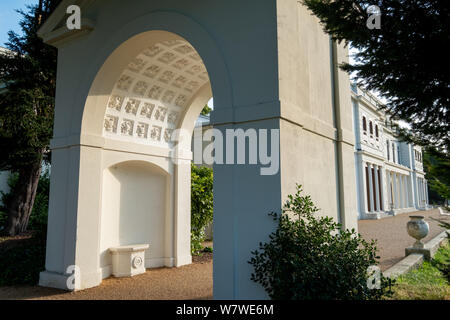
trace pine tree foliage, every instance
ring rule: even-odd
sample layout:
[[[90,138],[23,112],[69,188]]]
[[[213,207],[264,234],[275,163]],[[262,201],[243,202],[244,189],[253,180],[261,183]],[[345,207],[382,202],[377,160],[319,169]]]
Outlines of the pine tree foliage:
[[[426,172],[426,176],[430,189],[434,191],[445,201],[450,199],[450,156],[448,153],[440,152],[433,148],[426,148],[424,155],[424,168]]]
[[[18,183],[13,191],[14,195],[7,205],[8,211],[8,224],[4,232],[10,235],[15,235],[26,230],[32,208],[41,171],[41,164],[49,154],[49,144],[52,134],[56,80],[57,53],[56,49],[43,43],[36,33],[39,28],[57,6],[60,0],[40,0],[36,5],[28,6],[27,11],[18,11],[22,16],[20,23],[22,35],[9,31],[9,41],[6,45],[8,51],[0,55],[0,83],[3,87],[0,91],[0,151],[0,170],[7,170],[19,174]]]
[[[379,0],[369,1],[347,0],[301,0],[321,22],[325,31],[336,41],[349,44],[356,49],[355,64],[343,64],[342,68],[355,76],[359,84],[368,89],[378,93],[388,101],[386,107],[393,117],[409,122],[411,130],[402,134],[408,136],[410,140],[424,145],[431,144],[437,147],[443,147],[446,151],[450,150],[450,118],[448,111],[450,100],[450,72],[447,47],[450,42],[450,6],[448,0]],[[366,12],[371,4],[379,7],[381,16],[380,29],[369,29],[366,23],[373,11]]]

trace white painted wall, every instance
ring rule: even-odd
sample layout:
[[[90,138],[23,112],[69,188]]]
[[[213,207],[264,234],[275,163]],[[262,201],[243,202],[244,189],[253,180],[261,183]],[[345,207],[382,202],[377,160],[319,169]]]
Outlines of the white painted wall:
[[[103,180],[100,255],[100,266],[103,270],[103,277],[110,276],[111,256],[107,249],[117,246],[136,244],[150,244],[150,248],[146,252],[146,267],[160,267],[164,265],[164,237],[166,208],[166,178],[160,169],[143,162],[125,162],[104,170]]]

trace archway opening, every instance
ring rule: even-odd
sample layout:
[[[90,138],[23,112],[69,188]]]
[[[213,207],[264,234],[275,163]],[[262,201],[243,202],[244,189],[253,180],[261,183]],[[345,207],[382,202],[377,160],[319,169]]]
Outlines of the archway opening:
[[[146,39],[148,45],[137,54],[130,58],[124,58],[122,52],[129,41],[125,42],[110,59],[104,65],[111,70],[101,70],[98,80],[104,79],[101,90],[93,88],[92,92],[101,91],[95,100],[88,101],[88,105],[95,104],[96,110],[95,115],[84,114],[83,134],[100,135],[103,141],[102,154],[102,172],[100,233],[98,259],[103,279],[112,276],[112,261],[109,249],[113,247],[140,244],[150,244],[145,253],[145,268],[178,267],[192,263],[190,248],[190,209],[192,145],[193,131],[201,111],[212,97],[211,85],[205,64],[196,49],[186,40],[172,33],[157,31],[147,33],[147,37],[141,38],[139,46],[143,46],[142,40]],[[173,136],[179,131],[185,135],[179,139]],[[101,118],[99,109],[104,111]],[[111,75],[107,80],[104,75]]]

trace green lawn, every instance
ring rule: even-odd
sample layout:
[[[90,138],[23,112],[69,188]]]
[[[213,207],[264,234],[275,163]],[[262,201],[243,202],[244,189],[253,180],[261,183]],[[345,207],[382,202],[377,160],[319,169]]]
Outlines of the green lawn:
[[[447,279],[443,272],[440,270],[449,269],[450,261],[450,244],[449,244],[439,249],[432,261],[423,263],[421,267],[397,278],[396,283],[393,288],[394,294],[391,299],[402,300],[450,300],[450,279]]]

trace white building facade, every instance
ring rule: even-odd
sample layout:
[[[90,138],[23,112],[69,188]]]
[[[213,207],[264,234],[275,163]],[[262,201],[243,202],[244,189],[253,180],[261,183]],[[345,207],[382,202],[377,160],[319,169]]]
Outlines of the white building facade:
[[[380,110],[381,103],[376,97],[352,84],[352,96],[355,142],[355,162],[357,185],[358,219],[378,219],[389,215],[418,210],[426,210],[428,206],[428,189],[422,162],[422,148],[402,141],[397,138],[390,119],[384,112]]]

